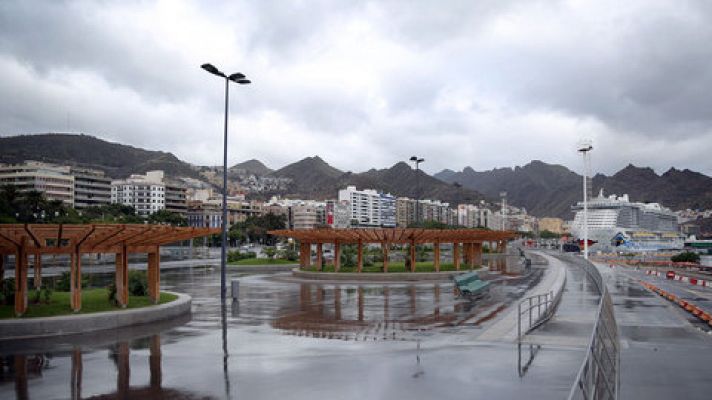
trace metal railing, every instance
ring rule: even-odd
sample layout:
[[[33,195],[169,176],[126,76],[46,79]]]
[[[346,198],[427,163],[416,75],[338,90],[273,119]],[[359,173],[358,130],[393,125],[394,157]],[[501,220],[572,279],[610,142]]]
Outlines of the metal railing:
[[[603,400],[613,400],[618,399],[620,383],[620,345],[619,334],[614,312],[613,302],[600,274],[594,265],[584,260],[582,267],[590,277],[601,293],[601,298],[598,309],[596,320],[585,358],[580,368],[575,382],[570,391],[568,399]]]
[[[549,320],[554,314],[563,292],[563,284],[556,294],[552,291],[547,293],[530,296],[521,300],[518,306],[518,321],[517,325],[518,331],[518,340],[521,341],[522,335],[530,332]]]
[[[565,274],[563,282],[556,292],[552,291],[543,294],[539,294],[527,297],[521,300],[518,305],[518,314],[517,323],[518,341],[521,341],[522,335],[530,332],[540,326],[547,321],[553,316],[562,296],[566,280]],[[530,266],[531,262],[529,258],[525,258],[525,262]]]

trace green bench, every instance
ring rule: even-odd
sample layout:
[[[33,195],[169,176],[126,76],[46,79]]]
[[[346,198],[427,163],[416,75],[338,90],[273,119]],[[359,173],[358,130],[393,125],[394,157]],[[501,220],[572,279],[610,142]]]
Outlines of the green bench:
[[[453,277],[456,286],[461,295],[470,297],[473,296],[480,296],[489,288],[490,283],[480,279],[477,272],[470,272],[459,275]]]

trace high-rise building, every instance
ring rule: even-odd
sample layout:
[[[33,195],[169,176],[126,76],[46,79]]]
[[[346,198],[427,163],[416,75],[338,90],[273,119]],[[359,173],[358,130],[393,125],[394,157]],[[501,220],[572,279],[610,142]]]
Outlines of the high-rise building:
[[[64,202],[67,206],[74,207],[75,183],[75,179],[69,166],[65,166],[33,161],[28,161],[21,164],[0,164],[0,186],[5,185],[14,185],[19,191],[24,192],[35,190],[43,193],[48,200],[58,200]]]
[[[396,200],[396,218],[397,226],[402,227],[407,227],[417,222],[423,222],[430,221],[450,225],[457,225],[457,213],[449,207],[449,203],[444,203],[438,200],[433,200],[427,199],[418,201],[405,197],[401,197]]]
[[[105,175],[103,171],[98,170],[72,167],[71,172],[74,177],[74,208],[79,209],[83,209],[96,206],[107,205],[111,203],[111,179]]]
[[[485,228],[492,228],[492,211],[487,208],[470,204],[459,204],[457,210],[457,224],[469,228],[476,228],[480,227]]]
[[[349,186],[339,191],[338,196],[339,202],[348,202],[351,209],[350,215],[351,225],[361,227],[396,227],[396,199],[392,194],[380,193],[373,189],[357,190],[355,186]]]

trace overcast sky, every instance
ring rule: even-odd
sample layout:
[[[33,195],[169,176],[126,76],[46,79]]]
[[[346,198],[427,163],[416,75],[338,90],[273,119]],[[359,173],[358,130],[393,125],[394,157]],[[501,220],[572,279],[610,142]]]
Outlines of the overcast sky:
[[[477,170],[522,165],[535,158],[581,170],[576,142],[586,137],[594,140],[593,171],[611,173],[631,163],[663,172],[672,166],[712,173],[712,2],[636,0],[554,1],[264,1],[1,1],[0,8],[0,135],[76,131],[148,149],[170,151],[190,163],[214,165],[222,163],[223,82],[198,68],[208,61],[228,72],[243,71],[254,84],[231,88],[229,163],[257,157],[273,168],[316,154],[337,168],[355,171],[387,167],[414,154],[426,158],[423,167],[428,173],[471,166]]]

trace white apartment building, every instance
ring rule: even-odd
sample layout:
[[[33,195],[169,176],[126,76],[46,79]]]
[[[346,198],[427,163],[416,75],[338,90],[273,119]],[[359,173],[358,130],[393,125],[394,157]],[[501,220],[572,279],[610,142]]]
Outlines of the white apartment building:
[[[165,208],[166,200],[166,187],[163,181],[163,171],[148,171],[146,175],[132,174],[128,179],[112,181],[111,202],[131,206],[135,208],[138,215],[143,216],[147,216]]]
[[[471,204],[459,204],[457,210],[457,224],[469,228],[476,228],[480,227],[487,228],[492,228],[492,213],[489,209]]]
[[[338,202],[348,202],[350,205],[350,215],[351,225],[365,227],[396,227],[396,198],[392,194],[380,193],[373,189],[357,190],[355,186],[349,186],[339,191],[338,198]]]
[[[75,185],[75,179],[69,166],[65,166],[33,161],[28,161],[21,164],[0,164],[0,186],[5,185],[12,185],[22,192],[35,190],[43,193],[48,200],[58,200],[64,202],[67,206],[74,207]]]

